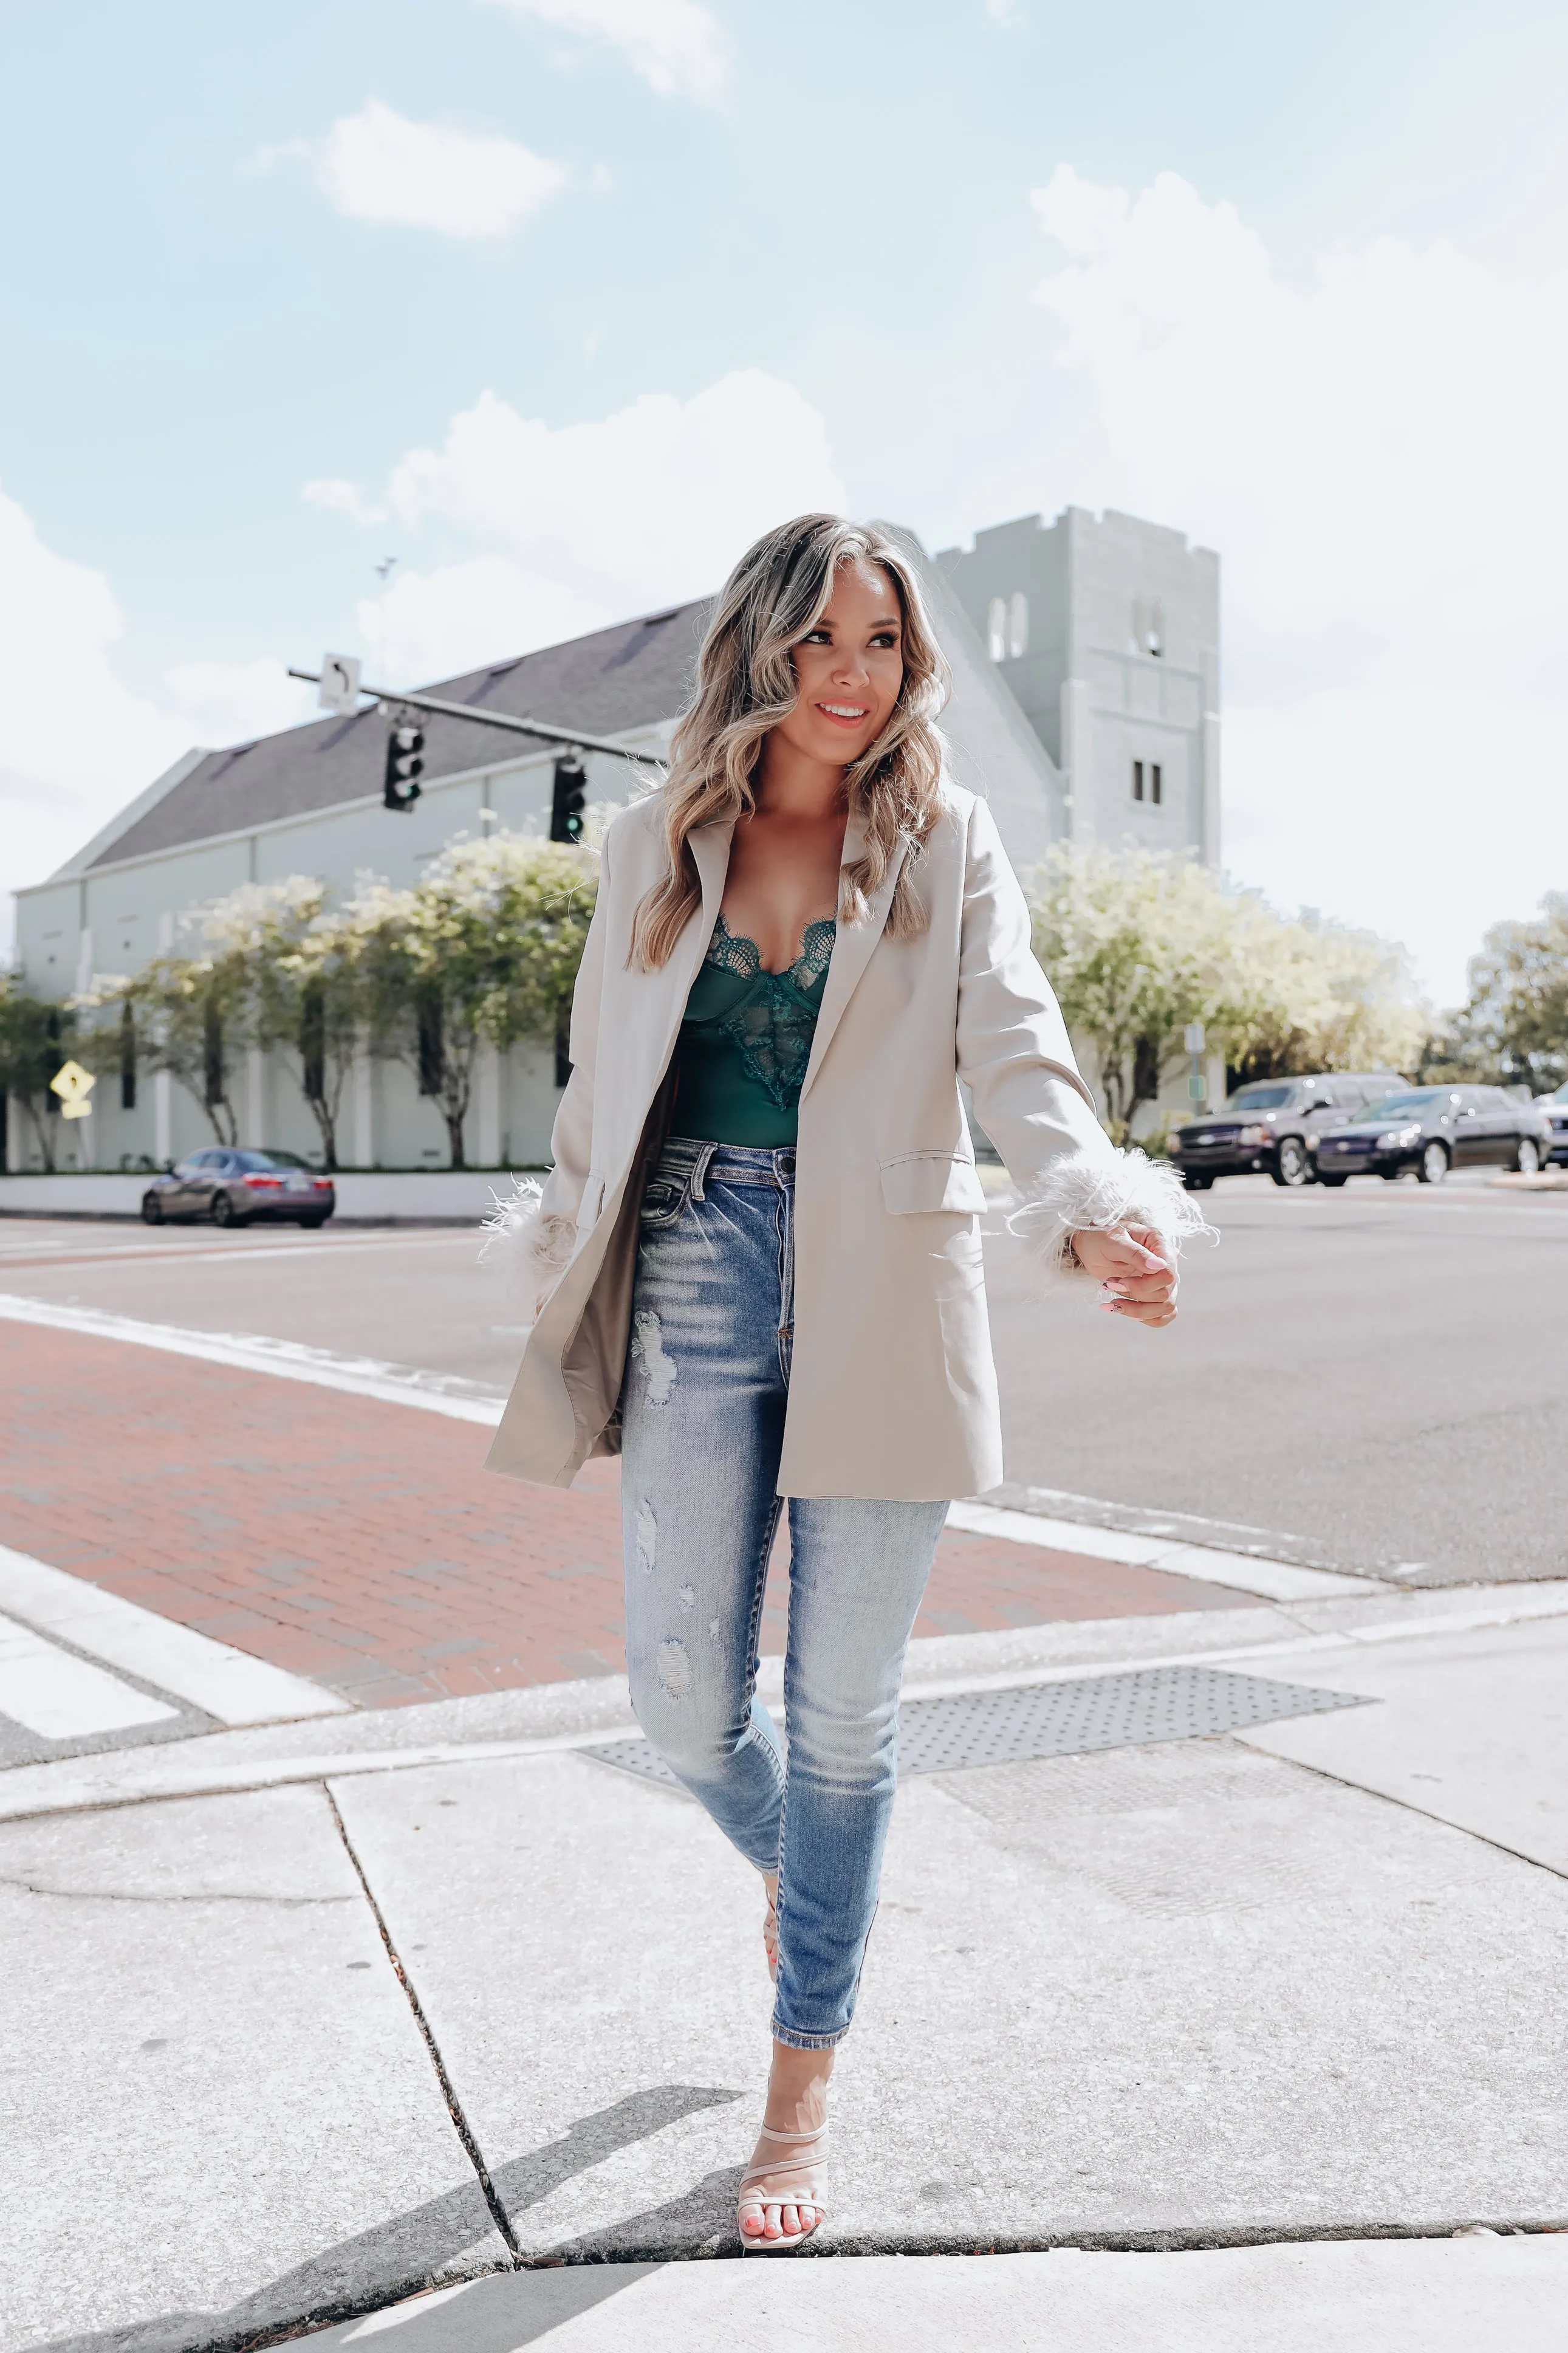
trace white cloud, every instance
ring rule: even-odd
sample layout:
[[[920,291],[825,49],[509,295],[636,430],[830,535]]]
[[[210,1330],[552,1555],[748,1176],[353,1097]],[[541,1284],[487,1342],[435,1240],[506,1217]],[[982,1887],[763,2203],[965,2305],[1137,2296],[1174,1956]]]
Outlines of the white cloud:
[[[0,954],[8,946],[13,892],[49,875],[193,744],[230,744],[310,715],[310,690],[288,679],[281,661],[195,661],[169,673],[165,696],[133,695],[115,670],[115,650],[125,634],[119,604],[102,574],[47,549],[22,507],[0,491],[0,706],[5,713],[0,743]]]
[[[11,891],[45,878],[196,740],[232,741],[303,715],[310,690],[289,686],[280,663],[197,664],[172,674],[169,697],[155,702],[129,691],[116,672],[113,657],[124,630],[119,606],[102,573],[50,551],[20,505],[0,491],[0,703],[5,721],[0,749],[0,934],[8,936]]]
[[[283,662],[267,656],[245,662],[196,661],[174,666],[164,672],[171,703],[188,741],[218,746],[248,740],[302,723],[319,715],[314,689],[289,677]]]
[[[552,429],[488,392],[452,422],[441,448],[410,451],[394,470],[385,499],[410,535],[429,525],[471,543],[473,554],[422,573],[410,562],[384,596],[360,607],[367,653],[384,664],[390,682],[408,684],[605,625],[640,610],[712,591],[752,537],[791,513],[844,503],[820,415],[790,386],[754,370],[731,375],[687,401],[652,393],[607,418]]]
[[[372,96],[357,114],[341,117],[319,141],[298,140],[261,150],[251,167],[262,171],[289,157],[307,161],[319,189],[342,216],[366,223],[416,227],[459,239],[476,240],[506,236],[553,198],[567,184],[565,167],[499,133],[479,132],[446,121],[416,122]]]
[[[488,394],[453,421],[441,448],[411,451],[396,468],[384,505],[371,505],[345,484],[316,485],[316,502],[357,521],[395,512],[413,540],[426,526],[440,534],[443,560],[399,573],[385,594],[359,607],[363,654],[390,683],[411,684],[557,640],[715,587],[750,538],[794,512],[844,503],[820,416],[789,386],[755,371],[729,376],[686,401],[652,394],[605,419],[552,429]],[[196,660],[172,668],[155,697],[132,692],[114,667],[124,623],[105,575],[47,548],[19,504],[0,496],[0,928],[10,890],[41,880],[193,744],[237,742],[310,717],[314,697],[271,657],[236,663]]]
[[[374,683],[414,686],[592,631],[616,617],[604,602],[581,596],[557,581],[538,577],[510,556],[489,554],[421,573],[403,573],[382,596],[360,602],[356,614],[367,665],[365,674]]]
[[[305,481],[301,494],[306,501],[364,525],[373,525],[387,521],[389,512],[386,507],[364,501],[355,483],[338,478],[322,478]]]
[[[1568,280],[1509,281],[1446,243],[1420,250],[1390,237],[1322,258],[1309,283],[1288,283],[1232,205],[1210,204],[1169,173],[1138,194],[1091,185],[1064,166],[1033,199],[1042,227],[1067,256],[1037,292],[1066,330],[1062,361],[1094,387],[1103,443],[1096,498],[1175,524],[1222,553],[1227,608],[1227,863],[1284,901],[1302,901],[1405,936],[1441,997],[1452,999],[1486,923],[1531,909],[1542,890],[1568,881],[1568,675],[1561,658],[1561,547],[1568,532],[1568,479],[1560,450],[1560,387],[1568,366]]]
[[[727,74],[728,46],[719,22],[696,0],[490,0],[521,18],[610,46],[621,52],[631,69],[660,96],[683,96],[711,104],[721,96]]]
[[[123,630],[119,608],[103,575],[49,551],[19,505],[0,492],[0,707],[5,713],[0,766],[0,926],[9,937],[11,890],[41,880],[104,823],[115,808],[179,755],[188,740],[179,724],[124,687],[113,670],[111,653]]]

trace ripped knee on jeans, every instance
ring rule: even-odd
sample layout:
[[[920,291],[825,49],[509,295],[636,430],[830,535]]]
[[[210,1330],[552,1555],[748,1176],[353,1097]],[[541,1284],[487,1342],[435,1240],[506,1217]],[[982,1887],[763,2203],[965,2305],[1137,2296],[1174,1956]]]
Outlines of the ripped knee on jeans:
[[[666,1697],[677,1700],[683,1698],[691,1688],[692,1668],[684,1643],[674,1638],[668,1638],[659,1643],[657,1653],[657,1669],[660,1687]]]

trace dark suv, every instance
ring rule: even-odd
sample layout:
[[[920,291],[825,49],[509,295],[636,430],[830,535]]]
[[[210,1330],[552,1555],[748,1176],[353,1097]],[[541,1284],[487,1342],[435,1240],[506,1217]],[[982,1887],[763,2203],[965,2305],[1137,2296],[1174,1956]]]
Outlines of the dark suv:
[[[1228,1098],[1221,1113],[1191,1121],[1176,1130],[1169,1153],[1187,1189],[1206,1189],[1217,1176],[1266,1171],[1277,1185],[1294,1187],[1312,1183],[1317,1174],[1316,1145],[1307,1139],[1361,1117],[1369,1106],[1406,1086],[1396,1073],[1323,1073],[1249,1082]]]

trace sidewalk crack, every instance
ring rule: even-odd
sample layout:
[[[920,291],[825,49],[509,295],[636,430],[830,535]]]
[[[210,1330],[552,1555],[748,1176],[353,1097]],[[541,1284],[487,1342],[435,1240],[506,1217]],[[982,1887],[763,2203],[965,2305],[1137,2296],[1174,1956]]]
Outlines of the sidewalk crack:
[[[464,2112],[432,2029],[391,1936],[389,1926],[353,1841],[330,1785],[321,1784],[346,1853],[362,1887],[394,1972],[406,1998],[416,2029],[423,2039],[455,2131],[478,2179],[495,2228],[517,2266],[521,2267],[521,2251],[507,2211],[495,2189],[485,2159]]]
[[[85,1901],[142,1905],[260,1905],[284,1908],[336,1905],[353,1902],[351,1895],[314,1895],[294,1896],[248,1892],[189,1892],[162,1893],[62,1887],[35,1882],[21,1876],[0,1873],[0,1885],[37,1895],[71,1901]]]
[[[1568,1869],[1547,1862],[1471,1826],[1410,1799],[1349,1777],[1324,1765],[1282,1755],[1248,1739],[1248,1728],[1240,1728],[1231,1736],[1260,1754],[1266,1754],[1342,1788],[1348,1789],[1391,1806],[1480,1843],[1495,1852],[1563,1882],[1568,1882]]]

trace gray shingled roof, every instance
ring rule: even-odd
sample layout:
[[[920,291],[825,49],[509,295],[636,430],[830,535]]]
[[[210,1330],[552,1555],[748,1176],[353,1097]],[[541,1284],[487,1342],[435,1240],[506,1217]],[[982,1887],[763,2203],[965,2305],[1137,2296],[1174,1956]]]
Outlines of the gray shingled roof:
[[[385,757],[386,723],[373,706],[353,719],[332,717],[211,754],[91,862],[98,868],[380,794]],[[674,718],[689,699],[699,646],[710,607],[705,599],[654,614],[428,687],[426,692],[609,738]],[[528,754],[529,740],[474,723],[427,714],[424,719],[426,782]]]

